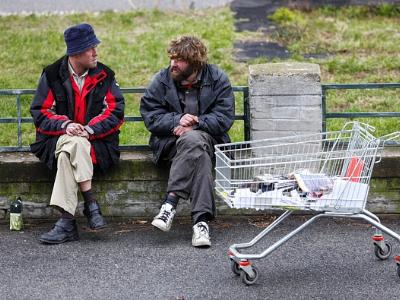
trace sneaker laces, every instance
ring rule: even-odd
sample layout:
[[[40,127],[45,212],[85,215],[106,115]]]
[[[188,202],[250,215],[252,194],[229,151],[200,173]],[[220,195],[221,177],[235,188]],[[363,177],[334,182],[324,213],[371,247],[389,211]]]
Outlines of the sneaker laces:
[[[161,213],[163,214],[157,219],[159,219],[165,222],[166,223],[169,218],[169,217],[171,213],[171,211],[165,210]]]
[[[199,230],[199,235],[208,235],[208,230],[207,226],[201,223],[199,223],[198,222],[197,227]]]

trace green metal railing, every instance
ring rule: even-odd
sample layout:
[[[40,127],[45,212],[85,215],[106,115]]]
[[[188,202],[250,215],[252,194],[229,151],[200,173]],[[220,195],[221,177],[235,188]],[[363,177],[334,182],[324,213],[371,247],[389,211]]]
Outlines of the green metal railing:
[[[327,112],[326,106],[327,91],[330,90],[370,89],[391,89],[400,88],[400,83],[368,83],[364,84],[322,84],[322,132],[326,132],[326,120],[330,118],[385,118],[400,117],[400,112],[351,112],[335,113],[331,113]]]
[[[400,112],[349,112],[337,113],[327,112],[327,92],[328,90],[381,89],[395,89],[400,88],[400,83],[369,83],[367,84],[322,84],[322,130],[324,133],[327,129],[327,119],[340,118],[387,118],[400,117]],[[32,118],[28,117],[22,117],[21,98],[24,95],[34,95],[35,89],[14,89],[12,90],[0,90],[0,96],[16,96],[16,117],[6,117],[0,118],[0,124],[9,123],[13,123],[17,124],[17,146],[0,146],[0,152],[29,151],[29,146],[23,146],[22,139],[22,123],[32,123]],[[248,99],[249,97],[249,88],[246,86],[233,86],[234,93],[241,93],[243,101],[243,114],[236,114],[235,120],[242,120],[244,124],[244,140],[250,140],[250,123],[249,116],[250,116]],[[123,88],[121,89],[124,94],[139,94],[144,93],[145,87],[139,87],[137,88]],[[120,145],[123,150],[131,150],[148,149],[148,145]],[[125,116],[126,122],[143,122],[143,119],[139,116]],[[396,145],[400,145],[400,143],[395,143]]]
[[[21,98],[24,95],[34,95],[35,91],[34,89],[10,89],[8,90],[0,90],[0,96],[16,96],[16,117],[6,117],[0,118],[0,124],[9,123],[17,124],[17,146],[0,146],[0,152],[26,152],[31,150],[28,146],[23,146],[22,137],[22,123],[33,123],[32,117],[22,117]],[[249,113],[249,107],[248,102],[249,94],[249,90],[247,86],[234,86],[232,90],[236,93],[242,93],[243,105],[243,114],[235,114],[235,120],[244,120],[244,140],[250,140]],[[142,87],[136,88],[122,88],[121,90],[123,94],[141,94],[145,92],[146,88]],[[121,145],[121,149],[126,150],[136,150],[149,149],[148,145]],[[142,116],[125,116],[126,122],[143,122]]]

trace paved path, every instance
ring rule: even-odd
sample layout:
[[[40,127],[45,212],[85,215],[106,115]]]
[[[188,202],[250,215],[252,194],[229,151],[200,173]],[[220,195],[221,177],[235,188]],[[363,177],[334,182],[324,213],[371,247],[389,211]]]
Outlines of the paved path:
[[[257,284],[245,287],[230,270],[226,253],[230,244],[247,241],[261,230],[258,226],[268,223],[268,219],[252,219],[238,218],[215,222],[212,226],[213,247],[206,249],[196,249],[190,246],[191,234],[190,224],[184,220],[176,220],[170,233],[161,233],[148,224],[134,224],[130,221],[120,222],[116,219],[103,233],[92,233],[87,230],[81,230],[81,241],[53,246],[40,245],[35,238],[50,227],[49,223],[29,224],[24,232],[10,232],[6,223],[0,223],[0,289],[1,299],[213,299],[399,299],[400,279],[396,273],[396,267],[392,258],[386,261],[380,261],[374,256],[371,239],[372,229],[364,223],[355,223],[338,219],[327,219],[319,221],[266,258],[256,262],[261,274]],[[291,228],[297,227],[304,217],[297,217],[288,220],[269,237],[273,241]],[[399,220],[384,220],[384,224],[399,232],[400,224]],[[393,242],[394,254],[400,254],[400,245]],[[267,244],[262,244],[259,249],[264,250]]]
[[[146,9],[157,8],[163,10],[176,10],[212,7],[222,6],[231,2],[230,0],[115,0],[111,1],[107,0],[87,0],[85,1],[77,0],[10,0],[0,0],[0,15],[15,14],[25,14],[38,13],[38,14],[49,13],[93,12],[109,10],[120,11],[124,11],[140,9]]]

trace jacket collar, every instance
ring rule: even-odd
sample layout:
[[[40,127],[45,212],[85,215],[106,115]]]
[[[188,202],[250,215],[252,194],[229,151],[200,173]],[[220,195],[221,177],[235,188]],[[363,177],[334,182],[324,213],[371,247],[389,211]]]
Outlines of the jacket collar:
[[[162,83],[167,86],[166,92],[164,100],[168,102],[177,112],[182,113],[183,113],[182,108],[179,102],[179,99],[176,87],[172,78],[170,75],[169,68],[168,68],[165,73],[161,80]]]
[[[98,63],[96,67],[88,70],[88,76],[89,76],[95,79],[96,83],[101,81],[105,79],[107,77],[107,73],[103,67],[102,63]],[[59,75],[63,82],[70,78],[70,74],[68,66],[68,56],[64,56],[62,59],[61,64],[59,71]]]

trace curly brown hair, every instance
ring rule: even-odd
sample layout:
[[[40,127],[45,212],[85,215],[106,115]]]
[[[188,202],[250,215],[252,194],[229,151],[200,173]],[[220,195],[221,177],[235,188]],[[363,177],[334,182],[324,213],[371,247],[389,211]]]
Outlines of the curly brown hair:
[[[206,64],[207,60],[207,49],[203,42],[199,39],[193,36],[182,36],[178,38],[171,41],[168,48],[167,52],[170,59],[174,59],[178,58],[186,61],[190,64],[196,69],[200,69]]]

